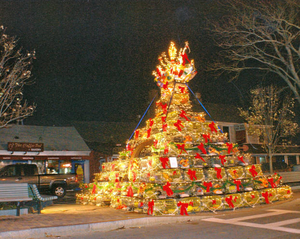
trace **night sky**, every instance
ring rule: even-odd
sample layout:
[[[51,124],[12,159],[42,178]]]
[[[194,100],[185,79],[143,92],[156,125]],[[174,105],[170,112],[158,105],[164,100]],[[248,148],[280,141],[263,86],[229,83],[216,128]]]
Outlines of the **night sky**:
[[[194,92],[201,92],[203,102],[238,104],[239,99],[244,96],[255,81],[239,81],[229,84],[226,78],[217,79],[201,70],[215,54],[216,49],[204,28],[206,16],[216,14],[213,5],[214,0],[156,1],[137,1],[130,0],[116,1],[112,0],[78,1],[0,1],[0,24],[7,28],[6,34],[19,37],[19,44],[26,50],[35,50],[37,59],[33,63],[33,78],[36,83],[25,89],[25,98],[37,104],[37,110],[33,117],[26,121],[30,124],[51,125],[63,126],[68,124],[72,121],[128,121],[136,120],[136,116],[143,114],[149,103],[148,94],[151,89],[158,89],[154,82],[152,72],[158,64],[157,57],[163,52],[168,50],[170,41],[174,41],[177,47],[184,47],[184,42],[188,40],[191,50],[189,59],[194,59],[199,74],[189,83]]]

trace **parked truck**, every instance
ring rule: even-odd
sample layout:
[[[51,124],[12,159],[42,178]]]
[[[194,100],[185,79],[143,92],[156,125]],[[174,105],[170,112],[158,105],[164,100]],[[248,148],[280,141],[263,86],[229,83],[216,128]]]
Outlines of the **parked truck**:
[[[75,173],[73,174],[39,174],[38,171],[37,165],[33,164],[12,164],[4,167],[0,169],[0,183],[23,183],[36,184],[40,192],[53,194],[61,198],[65,196],[67,190],[74,190],[79,187]]]

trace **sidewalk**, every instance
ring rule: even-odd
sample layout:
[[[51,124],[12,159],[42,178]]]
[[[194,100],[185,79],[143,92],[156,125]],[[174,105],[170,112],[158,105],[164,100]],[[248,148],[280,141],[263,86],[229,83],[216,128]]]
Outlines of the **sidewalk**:
[[[179,215],[173,216],[162,216],[156,217],[145,214],[141,214],[108,208],[104,208],[88,205],[64,204],[56,204],[46,207],[42,212],[42,214],[30,214],[18,216],[0,216],[0,238],[20,238],[35,238],[67,236],[72,234],[86,232],[95,230],[100,231],[107,231],[125,227],[137,227],[157,224],[181,222],[191,220],[199,220],[204,218],[213,217],[215,214],[211,212],[204,212],[193,214],[189,216],[183,216]],[[293,189],[294,194],[293,199],[287,200],[288,201],[294,200],[300,197],[300,189]],[[280,204],[287,201],[279,201],[272,204]],[[229,211],[220,211],[217,213],[229,213]],[[237,209],[240,210],[252,210],[249,208]],[[266,207],[266,205],[260,205],[256,207]]]

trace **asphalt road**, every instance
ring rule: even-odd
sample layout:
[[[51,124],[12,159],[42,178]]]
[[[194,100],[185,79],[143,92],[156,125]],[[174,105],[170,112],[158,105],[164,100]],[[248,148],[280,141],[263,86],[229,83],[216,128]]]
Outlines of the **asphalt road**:
[[[124,239],[128,238],[132,239],[153,238],[157,239],[180,238],[187,238],[192,239],[194,238],[209,239],[215,238],[220,239],[275,239],[283,238],[287,239],[292,238],[300,238],[300,198],[297,198],[290,202],[280,202],[270,205],[259,205],[254,208],[245,208],[232,211],[222,211],[215,214],[205,212],[205,216],[211,215],[211,217],[204,219],[186,222],[186,223],[167,224],[156,226],[126,228],[122,228],[107,232],[90,232],[72,236],[58,238],[80,239],[84,238],[95,239],[113,239],[117,238]]]

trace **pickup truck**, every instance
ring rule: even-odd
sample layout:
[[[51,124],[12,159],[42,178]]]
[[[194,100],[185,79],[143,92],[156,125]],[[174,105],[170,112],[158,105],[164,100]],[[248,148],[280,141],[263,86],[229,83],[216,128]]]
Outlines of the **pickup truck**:
[[[64,197],[66,193],[66,190],[73,190],[79,187],[77,180],[76,174],[39,174],[38,171],[37,165],[33,164],[12,164],[4,167],[0,169],[0,183],[23,183],[36,184],[40,192],[50,193],[59,197],[60,198]]]

